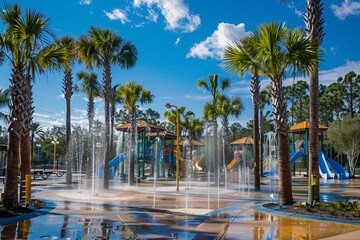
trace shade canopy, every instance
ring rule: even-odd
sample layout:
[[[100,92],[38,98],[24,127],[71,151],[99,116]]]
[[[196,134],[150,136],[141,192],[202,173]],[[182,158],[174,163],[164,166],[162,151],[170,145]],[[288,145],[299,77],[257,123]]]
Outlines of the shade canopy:
[[[142,120],[138,120],[137,123],[137,131],[140,132],[144,131],[153,132],[161,131],[165,131],[165,129],[161,127],[157,126],[153,124],[148,123]],[[127,132],[131,130],[130,127],[130,123],[126,123],[121,125],[117,127],[115,128],[120,131]]]
[[[245,137],[234,141],[229,144],[231,145],[237,145],[250,144],[254,144],[254,140],[250,137]]]
[[[192,140],[193,145],[196,146],[203,146],[206,145],[202,143],[195,140]],[[180,140],[180,145],[184,145],[185,141],[189,141],[187,140],[182,140],[181,142]],[[174,145],[175,144],[178,142],[174,141]]]
[[[159,132],[159,136],[162,137],[166,136],[165,137],[166,140],[171,139],[176,139],[176,134],[172,133],[173,132],[161,131],[163,132]],[[149,132],[151,133],[147,133],[146,136],[152,138],[157,136],[157,132]]]
[[[290,130],[291,133],[303,133],[309,130],[309,123],[308,121],[304,121],[304,122],[299,123],[291,127]],[[319,130],[325,131],[329,128],[323,125],[319,125]]]

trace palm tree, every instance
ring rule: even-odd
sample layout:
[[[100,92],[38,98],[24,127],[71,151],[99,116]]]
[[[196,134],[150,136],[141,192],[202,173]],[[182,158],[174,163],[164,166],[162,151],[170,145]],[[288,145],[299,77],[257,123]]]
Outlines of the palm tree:
[[[193,159],[192,152],[194,145],[193,141],[195,132],[202,128],[203,126],[203,122],[198,118],[200,117],[194,118],[193,115],[186,115],[182,124],[183,127],[188,131],[189,137],[189,143],[190,141],[189,147],[190,155],[190,159]]]
[[[253,127],[254,149],[254,161],[255,191],[260,191],[259,151],[259,119],[258,115],[259,111],[259,101],[260,83],[259,81],[261,64],[256,57],[257,52],[252,43],[255,40],[251,37],[247,37],[238,42],[236,42],[229,46],[225,49],[224,58],[226,69],[233,73],[237,73],[241,76],[247,72],[251,72],[251,86],[250,90],[252,98],[253,106]]]
[[[227,96],[221,95],[219,98],[218,105],[219,117],[220,115],[223,130],[223,134],[224,150],[225,148],[223,163],[226,164],[228,149],[230,141],[229,124],[229,117],[232,116],[238,117],[242,112],[244,109],[244,107],[242,103],[241,98],[237,97],[233,99],[231,99]]]
[[[181,134],[181,130],[185,128],[186,130],[185,122],[187,118],[189,119],[195,117],[195,114],[191,111],[186,111],[186,107],[181,107],[179,108],[180,126],[180,132]],[[174,128],[174,132],[176,132],[177,131],[176,126],[177,126],[176,121],[177,121],[176,114],[177,114],[175,110],[169,110],[171,111],[167,111],[164,113],[164,117],[166,117],[168,121],[172,124]]]
[[[268,85],[265,89],[260,92],[259,99],[260,120],[260,124],[259,122],[260,128],[260,176],[263,176],[263,154],[264,150],[263,148],[264,140],[263,136],[264,132],[264,116],[263,111],[265,107],[265,106],[270,104],[271,94],[271,85]]]
[[[104,144],[105,152],[104,177],[104,188],[109,189],[109,172],[110,150],[110,114],[109,116],[110,107],[109,109],[112,92],[111,78],[111,65],[118,65],[124,69],[128,69],[134,66],[137,60],[137,50],[134,44],[130,41],[126,41],[112,31],[107,29],[96,28],[91,26],[86,35],[81,35],[78,43],[79,49],[79,53],[81,58],[89,69],[93,69],[94,66],[98,68],[103,67],[102,96],[104,101],[105,123],[105,140]]]
[[[136,146],[135,144],[136,142],[137,122],[136,111],[138,108],[137,104],[139,103],[141,104],[152,103],[154,96],[150,91],[146,90],[143,86],[139,85],[134,82],[129,82],[120,86],[118,92],[119,96],[124,104],[126,109],[130,112],[130,122],[131,134],[130,149],[134,150]],[[130,161],[129,172],[129,176],[128,180],[129,185],[133,185],[135,180],[134,175],[135,151],[130,151],[130,155],[129,157]]]
[[[64,49],[55,45],[51,42],[53,35],[49,28],[49,20],[40,13],[29,10],[24,14],[17,4],[11,5],[5,4],[4,9],[0,9],[0,16],[1,20],[5,26],[5,30],[0,36],[0,59],[5,59],[12,65],[11,90],[11,99],[12,105],[10,111],[9,132],[7,162],[6,176],[4,190],[4,207],[15,207],[18,203],[17,174],[18,176],[18,160],[21,154],[21,181],[24,180],[26,174],[30,174],[31,169],[30,152],[30,137],[31,123],[33,111],[32,102],[32,89],[31,80],[34,79],[36,73],[42,73],[49,69],[59,69],[67,64],[68,58]],[[20,151],[20,139],[21,140],[21,153]]]
[[[253,40],[254,47],[257,52],[257,57],[261,63],[261,72],[272,81],[272,98],[273,112],[276,128],[278,135],[278,148],[279,155],[278,159],[279,165],[279,205],[286,205],[292,204],[293,196],[292,198],[291,171],[288,133],[290,128],[287,123],[287,117],[286,106],[283,94],[282,83],[286,76],[287,69],[294,68],[295,63],[298,74],[303,75],[308,74],[316,68],[319,58],[319,52],[317,46],[310,40],[305,38],[305,33],[299,28],[290,31],[286,25],[273,22],[259,26],[258,32],[249,35]]]
[[[31,158],[33,162],[34,170],[36,165],[35,163],[34,156],[34,141],[35,137],[39,137],[43,139],[44,137],[45,132],[43,130],[39,122],[32,122],[31,125],[31,144],[30,142],[31,150]]]
[[[316,175],[319,179],[319,127],[319,73],[318,64],[313,70],[310,75],[310,87],[309,132],[309,175]],[[306,30],[307,38],[311,39],[316,44],[319,50],[324,37],[325,33],[323,32],[325,20],[322,16],[323,8],[323,2],[320,0],[307,0],[305,17],[304,21],[306,26]],[[311,186],[311,182],[309,177],[308,184],[308,201],[311,205],[313,201],[320,201],[320,190],[319,185]],[[288,0],[283,0],[283,2],[288,2]]]
[[[66,171],[67,169],[66,182],[67,184],[71,184],[72,180],[72,174],[71,170],[72,164],[72,158],[70,148],[71,148],[70,144],[71,138],[71,98],[73,94],[73,79],[71,66],[73,65],[76,58],[76,42],[73,37],[65,36],[55,41],[56,44],[66,49],[66,53],[68,54],[70,61],[68,66],[64,69],[63,90],[64,97],[66,101],[66,152],[65,156],[66,162]]]
[[[94,110],[95,106],[94,99],[99,96],[101,87],[97,79],[97,75],[94,73],[87,73],[82,71],[77,74],[77,80],[82,82],[80,86],[75,86],[74,89],[77,93],[80,91],[87,94],[88,100],[87,106],[88,108],[87,116],[89,124],[88,148],[88,153],[86,169],[86,175],[87,179],[90,179],[92,175],[93,153],[93,125],[95,114]]]
[[[219,182],[219,175],[217,169],[219,169],[218,149],[217,140],[218,142],[217,135],[217,119],[219,116],[217,109],[217,105],[220,94],[220,90],[224,91],[230,87],[230,81],[227,79],[222,79],[219,83],[218,75],[216,74],[214,75],[208,75],[209,82],[202,78],[197,81],[197,87],[206,91],[210,93],[212,97],[211,103],[206,103],[204,106],[204,120],[212,123],[213,127],[213,160],[215,175],[216,182]]]
[[[317,66],[311,71],[310,76],[310,103],[309,126],[309,176],[316,175],[319,179],[319,109],[319,76],[318,61]],[[324,35],[323,31],[325,20],[322,18],[323,4],[320,0],[307,0],[305,19],[307,37],[313,41],[319,49],[323,39]],[[313,201],[320,201],[320,190],[319,185],[311,186],[311,182],[309,177],[308,186],[308,201],[311,205]]]
[[[121,103],[121,99],[120,99],[118,94],[117,94],[119,86],[121,85],[117,84],[116,85],[112,87],[112,95],[110,101],[110,154],[111,158],[115,157],[113,149],[114,149],[114,125],[116,110],[116,105],[119,103]]]

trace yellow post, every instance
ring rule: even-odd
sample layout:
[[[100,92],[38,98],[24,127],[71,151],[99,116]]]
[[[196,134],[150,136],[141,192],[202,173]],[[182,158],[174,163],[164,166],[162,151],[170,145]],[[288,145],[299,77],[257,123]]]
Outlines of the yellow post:
[[[172,107],[175,107],[176,109],[177,127],[177,142],[176,159],[177,159],[176,162],[177,167],[176,168],[176,183],[177,191],[179,191],[179,166],[180,150],[180,146],[179,148],[180,142],[179,144],[180,136],[180,120],[179,111],[178,107],[174,105],[170,105],[168,102],[165,106],[169,109]]]
[[[179,191],[179,166],[180,150],[179,144],[180,136],[180,123],[179,110],[176,106],[177,114],[177,166],[176,171],[177,171],[176,175],[177,187],[177,191]]]
[[[25,180],[22,180],[22,182],[26,183],[23,185],[24,189],[24,190],[21,191],[24,193],[25,193],[24,196],[21,197],[24,198],[25,204],[28,204],[30,202],[31,198],[31,174],[27,174],[26,176],[25,174]]]

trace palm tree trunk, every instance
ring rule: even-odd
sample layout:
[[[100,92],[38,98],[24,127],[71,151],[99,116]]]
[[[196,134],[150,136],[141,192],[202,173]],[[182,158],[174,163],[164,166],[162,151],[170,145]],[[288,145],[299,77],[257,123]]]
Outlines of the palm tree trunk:
[[[313,175],[319,177],[319,127],[318,129],[319,123],[319,113],[318,111],[319,107],[319,103],[318,84],[319,86],[318,77],[318,69],[316,72],[310,75],[310,103],[309,126],[309,180]],[[308,201],[311,205],[315,200],[316,202],[320,201],[320,189],[318,184],[311,186],[311,181],[308,181],[309,188]]]
[[[111,72],[110,63],[106,61],[105,61],[103,65],[103,86],[102,91],[104,103],[105,121],[105,136],[104,147],[105,151],[104,172],[104,180],[103,184],[105,190],[109,188],[109,173],[110,151],[110,118],[109,114],[110,108],[109,110],[112,89],[111,88]]]
[[[24,188],[24,184],[25,177],[27,174],[31,174],[31,170],[30,151],[30,132],[26,133],[28,134],[23,135],[20,139],[20,154],[21,158],[20,163],[20,180],[21,178],[20,185],[20,190],[21,188],[20,195],[20,200],[22,203],[23,197],[26,194],[23,192]]]
[[[24,103],[27,101],[26,97],[23,93],[28,91],[28,87],[27,80],[24,75],[23,68],[20,64],[19,66],[13,68],[12,70],[13,72],[11,80],[10,78],[11,86],[10,85],[11,93],[11,103],[9,123],[8,129],[9,135],[8,141],[7,158],[3,201],[4,207],[9,208],[18,206],[18,164],[20,156],[20,138],[22,134],[24,125],[24,119],[26,119],[28,112]]]
[[[227,164],[226,160],[228,159],[228,148],[230,140],[229,133],[229,122],[228,118],[223,118],[222,124],[223,126],[223,133],[224,143],[224,147],[225,151],[223,155],[224,155],[223,158],[224,158],[223,161],[225,165]]]
[[[86,175],[87,179],[91,179],[93,173],[92,172],[92,167],[94,159],[93,158],[93,129],[94,109],[94,100],[92,96],[89,96],[88,105],[88,113],[89,129],[88,148],[88,155],[86,169]]]
[[[110,116],[111,114],[110,133],[110,154],[111,158],[115,157],[114,148],[114,121],[116,108],[115,107],[115,103],[112,103],[111,105]]]
[[[259,75],[255,74],[251,76],[251,92],[253,103],[253,126],[254,148],[254,179],[255,179],[254,183],[254,187],[255,191],[260,191],[260,182],[259,161],[259,119],[258,115],[259,111],[259,90],[260,92]]]
[[[319,177],[319,131],[318,127],[319,123],[319,89],[318,68],[310,75],[310,103],[309,126],[309,175],[315,175],[318,179]],[[306,18],[304,19],[306,26],[307,37],[311,38],[317,43],[319,48],[324,36],[323,29],[324,19],[322,18],[323,4],[320,0],[307,0],[307,4],[306,7],[307,11],[304,16]],[[315,186],[311,186],[311,182],[309,177],[308,186],[308,201],[311,205],[313,201],[320,201],[320,190],[318,184]]]
[[[21,157],[20,164],[21,162],[20,171],[20,190],[21,188],[20,195],[20,202],[25,194],[22,191],[25,189],[23,188],[24,184],[25,176],[31,173],[31,162],[30,141],[31,123],[33,111],[32,102],[33,102],[32,95],[31,76],[27,74],[26,79],[26,92],[21,93],[24,97],[23,105],[25,106],[26,113],[22,119],[23,123],[23,129],[22,134],[20,140],[20,153]]]
[[[66,102],[66,152],[65,156],[66,162],[66,169],[67,173],[66,178],[66,184],[71,184],[72,180],[72,162],[71,149],[70,151],[71,145],[70,146],[71,140],[71,97],[73,94],[72,72],[70,69],[66,69],[65,71],[65,75],[63,83],[63,91]]]
[[[71,184],[72,180],[72,171],[71,173],[72,165],[71,152],[70,148],[71,136],[71,112],[70,99],[66,99],[66,156],[66,169],[67,173],[66,178],[66,184]]]
[[[264,145],[263,138],[263,133],[264,135],[263,130],[264,130],[263,121],[263,112],[264,111],[260,110],[260,176],[263,177],[263,160],[264,162],[263,155],[264,150],[263,147],[263,143]]]
[[[279,78],[272,81],[272,101],[274,118],[276,127],[276,131],[278,134],[278,147],[279,181],[279,205],[288,205],[292,204],[293,199],[292,192],[292,184],[291,167],[290,156],[289,141],[288,136],[289,128],[287,124],[287,117],[285,100],[284,100],[282,88],[282,82]]]
[[[131,133],[130,152],[129,177],[128,181],[129,185],[134,185],[135,181],[135,174],[134,176],[135,170],[135,154],[136,130],[136,110],[134,106],[131,111]]]

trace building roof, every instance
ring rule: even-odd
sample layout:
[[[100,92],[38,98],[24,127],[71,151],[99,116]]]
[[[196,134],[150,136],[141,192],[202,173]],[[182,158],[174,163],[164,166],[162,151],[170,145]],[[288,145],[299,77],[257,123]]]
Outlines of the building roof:
[[[153,132],[157,132],[157,130],[161,131],[165,131],[165,129],[160,127],[146,122],[142,120],[138,120],[137,123],[137,131],[139,132],[146,131]],[[115,128],[119,131],[127,132],[130,131],[130,123],[125,123]]]
[[[234,141],[229,144],[231,145],[235,145],[250,144],[254,144],[254,140],[250,137],[245,137]]]
[[[308,121],[304,121],[304,122],[299,123],[295,125],[290,128],[290,132],[295,133],[299,133],[307,131],[309,128],[309,123]],[[323,125],[319,125],[319,130],[321,130],[325,131],[329,128]]]

